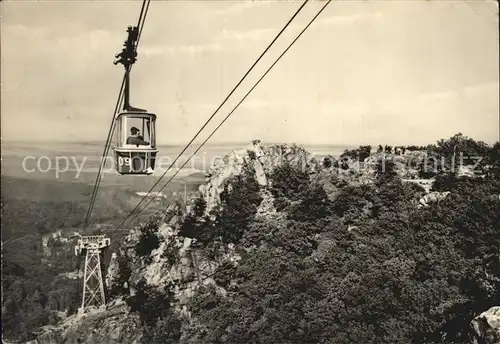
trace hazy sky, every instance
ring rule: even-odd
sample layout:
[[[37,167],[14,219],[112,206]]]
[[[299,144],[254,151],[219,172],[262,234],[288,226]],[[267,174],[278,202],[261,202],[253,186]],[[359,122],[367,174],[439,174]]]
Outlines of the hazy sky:
[[[368,1],[333,1],[211,140],[215,142],[249,141],[256,138],[276,142],[359,144],[366,143],[430,143],[458,132],[490,143],[499,140],[499,86],[498,7],[495,1],[486,0]],[[2,132],[3,139],[105,140],[123,74],[123,66],[113,66],[114,54],[119,53],[126,36],[125,28],[137,22],[142,1],[3,1],[1,30]],[[132,105],[156,112],[159,143],[187,143],[302,3],[294,1],[167,1],[153,0],[138,50],[139,56],[132,73]],[[202,141],[239,100],[324,3],[311,0],[273,48],[197,141]]]

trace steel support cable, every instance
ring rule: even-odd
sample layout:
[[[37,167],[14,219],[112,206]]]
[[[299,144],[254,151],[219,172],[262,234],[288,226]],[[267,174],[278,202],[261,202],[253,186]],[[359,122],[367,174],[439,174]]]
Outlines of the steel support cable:
[[[95,202],[98,190],[100,185],[102,172],[104,166],[108,155],[112,137],[114,130],[115,118],[121,106],[123,99],[124,95],[124,91],[126,76],[124,75],[120,89],[120,90],[113,114],[110,127],[104,149],[96,179],[88,210],[86,215],[82,229],[84,229],[88,226],[90,218]],[[137,27],[139,28],[139,32],[135,47],[137,49],[140,38],[145,22],[147,14],[149,8],[150,0],[144,0],[142,5],[141,10],[138,21]],[[132,66],[129,66],[129,73],[132,67]]]
[[[114,120],[119,108],[122,99],[124,84],[125,86],[125,76],[124,76],[120,90],[120,94],[116,103],[112,118],[110,127],[104,149],[96,179],[88,210],[86,216],[83,227],[84,230],[87,227],[94,204],[98,189],[100,185],[102,170],[104,166],[106,161],[106,157],[109,151],[111,140],[112,135],[114,130]]]
[[[295,18],[305,6],[309,0],[306,0],[299,8],[289,20],[273,40],[261,54],[228,95],[214,112],[185,147],[178,155],[175,159],[165,171],[141,200],[132,210],[126,218],[118,227],[118,228],[126,222],[139,207],[154,189],[170,170],[174,166],[177,161],[187,149],[194,141],[205,128],[232,95],[245,79],[248,75],[281,35],[289,25]]]
[[[139,28],[142,21],[143,16],[146,3],[149,0],[143,0],[142,7],[141,5],[141,10],[139,15],[137,27]]]
[[[215,133],[225,122],[234,112],[264,78],[277,63],[287,52],[310,26],[323,11],[332,0],[328,0],[325,4],[320,10],[305,27],[283,52],[275,61],[266,71],[254,85],[238,103],[232,110],[212,132],[201,144],[194,152],[186,161],[166,183],[160,190],[156,192],[156,196],[171,182],[180,171],[190,160]],[[140,215],[154,199],[152,197],[145,206],[139,212],[136,217]],[[119,229],[127,220],[130,216],[117,227]]]
[[[139,43],[142,33],[143,28],[145,23],[146,17],[149,9],[150,1],[152,0],[144,0],[141,10],[141,13],[137,26],[139,30],[138,35],[136,42],[136,50]],[[143,19],[141,23],[141,20],[143,14]]]
[[[90,218],[91,212],[94,206],[97,195],[98,189],[100,186],[102,173],[102,169],[105,164],[105,159],[108,155],[111,144],[111,138],[115,128],[115,119],[117,111],[121,108],[123,100],[123,90],[120,99],[119,97],[118,106],[114,109],[116,110],[112,119],[111,124],[110,130],[108,134],[108,138],[106,142],[105,149],[102,159],[97,178],[96,179],[96,183],[94,189],[95,189],[95,193],[92,198],[91,207],[89,207],[90,211],[88,214],[87,223]]]

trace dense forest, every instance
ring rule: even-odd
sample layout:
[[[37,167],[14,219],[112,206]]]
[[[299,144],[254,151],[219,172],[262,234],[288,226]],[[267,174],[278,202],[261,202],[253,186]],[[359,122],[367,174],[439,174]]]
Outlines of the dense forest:
[[[402,182],[391,159],[377,162],[374,183],[354,186],[341,181],[332,173],[328,178],[338,188],[335,197],[329,197],[321,186],[321,180],[289,164],[284,164],[273,171],[271,192],[278,212],[263,219],[254,216],[261,198],[254,173],[249,167],[245,177],[236,177],[221,195],[221,205],[215,217],[203,217],[203,200],[196,201],[196,215],[187,217],[180,235],[197,239],[207,251],[216,252],[215,246],[233,242],[243,257],[238,264],[222,264],[213,278],[228,291],[223,297],[212,287],[206,287],[188,303],[192,321],[181,321],[169,306],[173,294],[167,285],[164,293],[143,283],[138,286],[139,292],[127,301],[133,310],[140,313],[144,328],[144,338],[146,343],[336,343],[464,343],[472,341],[470,322],[474,316],[500,303],[500,265],[498,252],[500,245],[500,143],[490,146],[459,135],[422,148],[443,161],[433,173],[435,178],[434,191],[451,191],[448,197],[427,207],[418,207],[418,198],[424,191],[415,184]],[[470,157],[483,157],[478,178],[460,178],[453,169],[446,168],[458,151]],[[159,246],[150,227],[141,243],[142,255]],[[367,148],[361,147],[343,156],[363,154]],[[430,173],[423,163],[421,173]]]

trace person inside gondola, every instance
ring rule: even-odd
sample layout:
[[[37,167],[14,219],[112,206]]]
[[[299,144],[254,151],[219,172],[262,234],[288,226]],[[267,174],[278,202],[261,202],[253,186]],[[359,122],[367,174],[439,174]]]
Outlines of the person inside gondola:
[[[140,132],[138,128],[134,127],[132,127],[131,130],[131,134],[127,139],[127,144],[144,145],[148,145],[151,143],[144,141],[143,136],[140,135]]]

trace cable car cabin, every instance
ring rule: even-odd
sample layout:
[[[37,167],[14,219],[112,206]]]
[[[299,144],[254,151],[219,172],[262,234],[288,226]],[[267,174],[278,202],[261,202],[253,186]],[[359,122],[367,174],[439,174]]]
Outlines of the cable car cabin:
[[[156,148],[155,125],[156,115],[152,113],[128,111],[119,114],[116,119],[114,132],[115,136],[114,144],[115,160],[117,172],[122,175],[128,174],[151,175],[154,171],[155,161],[158,150]]]

